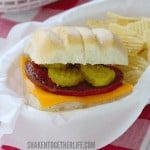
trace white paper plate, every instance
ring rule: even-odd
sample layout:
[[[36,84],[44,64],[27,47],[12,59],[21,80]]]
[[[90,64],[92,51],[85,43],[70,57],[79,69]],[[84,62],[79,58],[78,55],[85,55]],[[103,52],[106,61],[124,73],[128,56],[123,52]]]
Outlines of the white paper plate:
[[[134,122],[142,111],[145,105],[147,104],[150,97],[149,91],[150,87],[150,67],[145,71],[138,83],[135,87],[133,93],[123,98],[119,101],[94,107],[88,109],[71,111],[62,113],[53,113],[43,112],[34,109],[29,106],[22,104],[25,99],[23,89],[23,83],[19,67],[19,57],[28,38],[29,37],[24,37],[29,34],[38,27],[43,27],[52,26],[57,24],[74,25],[83,24],[88,18],[104,18],[107,11],[112,11],[129,16],[149,16],[149,0],[128,0],[124,1],[120,0],[108,0],[106,1],[94,1],[88,4],[76,8],[49,19],[43,23],[30,22],[16,26],[10,33],[8,39],[15,42],[19,41],[1,57],[0,62],[0,105],[0,113],[1,129],[0,127],[1,144],[6,144],[19,147],[22,149],[27,149],[27,142],[49,141],[94,141],[96,145],[95,149],[105,146],[123,134]],[[1,136],[6,133],[10,133],[7,135]]]

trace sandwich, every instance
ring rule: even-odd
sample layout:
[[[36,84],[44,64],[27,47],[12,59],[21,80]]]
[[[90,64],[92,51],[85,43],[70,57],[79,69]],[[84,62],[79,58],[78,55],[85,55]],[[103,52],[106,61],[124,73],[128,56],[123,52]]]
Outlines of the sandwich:
[[[26,90],[26,94],[28,102],[28,104],[38,109],[46,111],[63,111],[84,108],[114,101],[119,99],[119,98],[128,94],[132,91],[133,87],[131,84],[124,82],[123,78],[123,74],[117,67],[117,65],[128,65],[128,55],[126,50],[118,38],[110,31],[106,29],[100,28],[91,29],[86,27],[66,26],[58,26],[47,29],[39,29],[32,33],[28,43],[25,48],[22,56],[21,57],[21,68]]]

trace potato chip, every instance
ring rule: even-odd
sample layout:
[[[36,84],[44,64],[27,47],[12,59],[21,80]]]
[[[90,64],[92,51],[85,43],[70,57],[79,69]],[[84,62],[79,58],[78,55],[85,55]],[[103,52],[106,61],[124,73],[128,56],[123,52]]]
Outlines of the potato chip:
[[[142,57],[148,62],[148,51],[147,46],[146,48],[139,52],[138,54]]]
[[[143,35],[145,30],[149,30],[150,28],[150,20],[148,19],[142,18],[144,19],[138,20],[140,21],[133,22],[128,24],[127,27],[128,28],[133,31],[140,35]]]
[[[124,35],[132,36],[137,37],[142,37],[136,33],[133,31],[132,31],[125,26],[120,25],[116,23],[110,23],[109,25],[109,29],[113,32],[119,35],[119,34]]]
[[[132,55],[129,55],[129,65],[130,67],[135,66],[136,66],[136,69],[139,70],[144,71],[147,66],[148,66],[148,62],[142,57],[139,55],[134,55],[136,56]]]
[[[148,66],[148,62],[142,57],[139,55],[129,55],[129,62],[128,67],[127,65],[128,70],[137,70],[144,71],[147,66]],[[127,67],[125,66],[124,66],[122,67]]]
[[[144,38],[146,42],[147,50],[147,59],[149,62],[150,64],[150,29],[145,31],[144,32]]]
[[[89,20],[87,21],[87,25],[91,28],[108,28],[110,23],[115,22],[112,20],[98,20],[94,19],[96,20],[92,19],[94,20]]]
[[[117,21],[118,23],[118,24],[122,25],[126,25],[131,22],[133,22],[139,20],[138,18],[129,17],[125,17],[117,14],[116,13],[108,12],[107,15],[108,17]]]
[[[127,34],[131,36],[135,36],[137,34],[133,31],[129,32],[130,30],[125,27],[127,26],[123,26],[116,23],[110,23],[109,25],[109,29],[113,32],[117,34],[121,34],[124,35],[122,34],[126,35]]]
[[[129,29],[123,26],[116,24],[112,23],[114,24],[110,24],[109,27],[109,29],[118,36],[123,43],[126,48],[127,49],[129,53],[133,53],[137,54],[138,53],[143,49],[144,49],[145,45],[145,42],[143,37],[139,35],[138,35],[133,31],[132,31]]]
[[[138,82],[138,80],[142,74],[144,72],[137,70],[134,70],[130,71],[124,74],[124,81],[128,83],[130,83],[134,85]]]
[[[140,38],[136,37],[131,37],[128,35],[119,35],[119,37],[127,49],[129,53],[131,52],[132,53],[133,52],[137,54],[138,53],[143,49],[145,48],[145,40],[144,42],[143,38],[139,37]]]
[[[148,66],[148,62],[143,58],[139,55],[129,55],[129,62],[128,66],[118,66],[119,69],[123,72],[124,76],[124,81],[127,82],[134,84],[137,83],[137,82],[139,78],[147,67]]]

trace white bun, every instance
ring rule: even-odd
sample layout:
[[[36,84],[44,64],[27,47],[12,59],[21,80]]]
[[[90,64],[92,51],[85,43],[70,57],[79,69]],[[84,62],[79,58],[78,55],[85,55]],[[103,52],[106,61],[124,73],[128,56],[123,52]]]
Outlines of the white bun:
[[[66,102],[51,106],[43,108],[43,106],[42,108],[39,101],[33,94],[29,93],[26,93],[26,96],[28,100],[27,104],[39,110],[46,111],[52,111],[54,112],[65,111],[79,109],[88,108],[92,106],[101,105],[99,104],[109,103],[114,101],[119,100],[119,98],[128,94],[127,92],[125,95],[120,95],[122,96],[118,97],[112,99],[110,98],[99,101],[99,103],[93,103],[89,104],[83,103],[77,101],[71,102]]]
[[[28,100],[28,105],[29,105],[39,110],[46,111],[54,111],[52,112],[65,111],[79,109],[86,108],[92,106],[92,104],[90,105],[78,102],[67,102],[51,106],[52,107],[42,108],[40,105],[40,103],[38,99],[32,94],[28,94],[26,95]]]
[[[43,108],[40,104],[39,100],[32,94],[30,93],[26,93],[26,96],[28,100],[27,104],[39,110],[46,111],[52,111],[54,112],[65,111],[79,109],[88,108],[94,106],[101,105],[99,104],[111,103],[111,102],[119,100],[120,98],[129,94],[129,93],[130,92],[126,93],[123,95],[119,95],[121,96],[112,99],[111,97],[110,99],[108,98],[104,100],[99,101],[99,103],[90,103],[92,104],[82,103],[77,101],[71,102],[66,102],[51,106]]]
[[[90,29],[86,27],[76,27],[62,26],[58,26],[60,27],[55,27],[51,28],[48,30],[40,29],[34,32],[32,35],[28,45],[27,46],[24,51],[26,55],[28,55],[35,63],[40,64],[44,64],[62,63],[64,64],[69,63],[76,64],[74,63],[85,64],[116,64],[127,65],[128,63],[128,59],[127,52],[124,48],[120,41],[108,30],[100,28],[92,29]]]

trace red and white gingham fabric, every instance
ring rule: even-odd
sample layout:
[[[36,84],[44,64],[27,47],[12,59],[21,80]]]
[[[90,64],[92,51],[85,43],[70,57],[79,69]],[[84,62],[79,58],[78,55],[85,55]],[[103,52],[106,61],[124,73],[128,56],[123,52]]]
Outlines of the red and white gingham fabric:
[[[150,150],[150,104],[148,104],[144,109],[139,117],[131,127],[120,137],[113,142],[103,148],[100,149],[103,150]],[[35,9],[33,14],[32,12],[31,15],[28,20],[37,21],[43,21],[48,18],[59,13],[76,6],[80,5],[89,1],[90,0],[61,0],[43,7]],[[14,21],[14,17],[13,19],[7,14],[2,14],[1,12],[0,17],[0,38],[5,38],[10,30],[13,26],[19,23],[18,21]],[[9,146],[3,145],[2,148],[4,150],[17,150],[21,148],[16,148]]]

